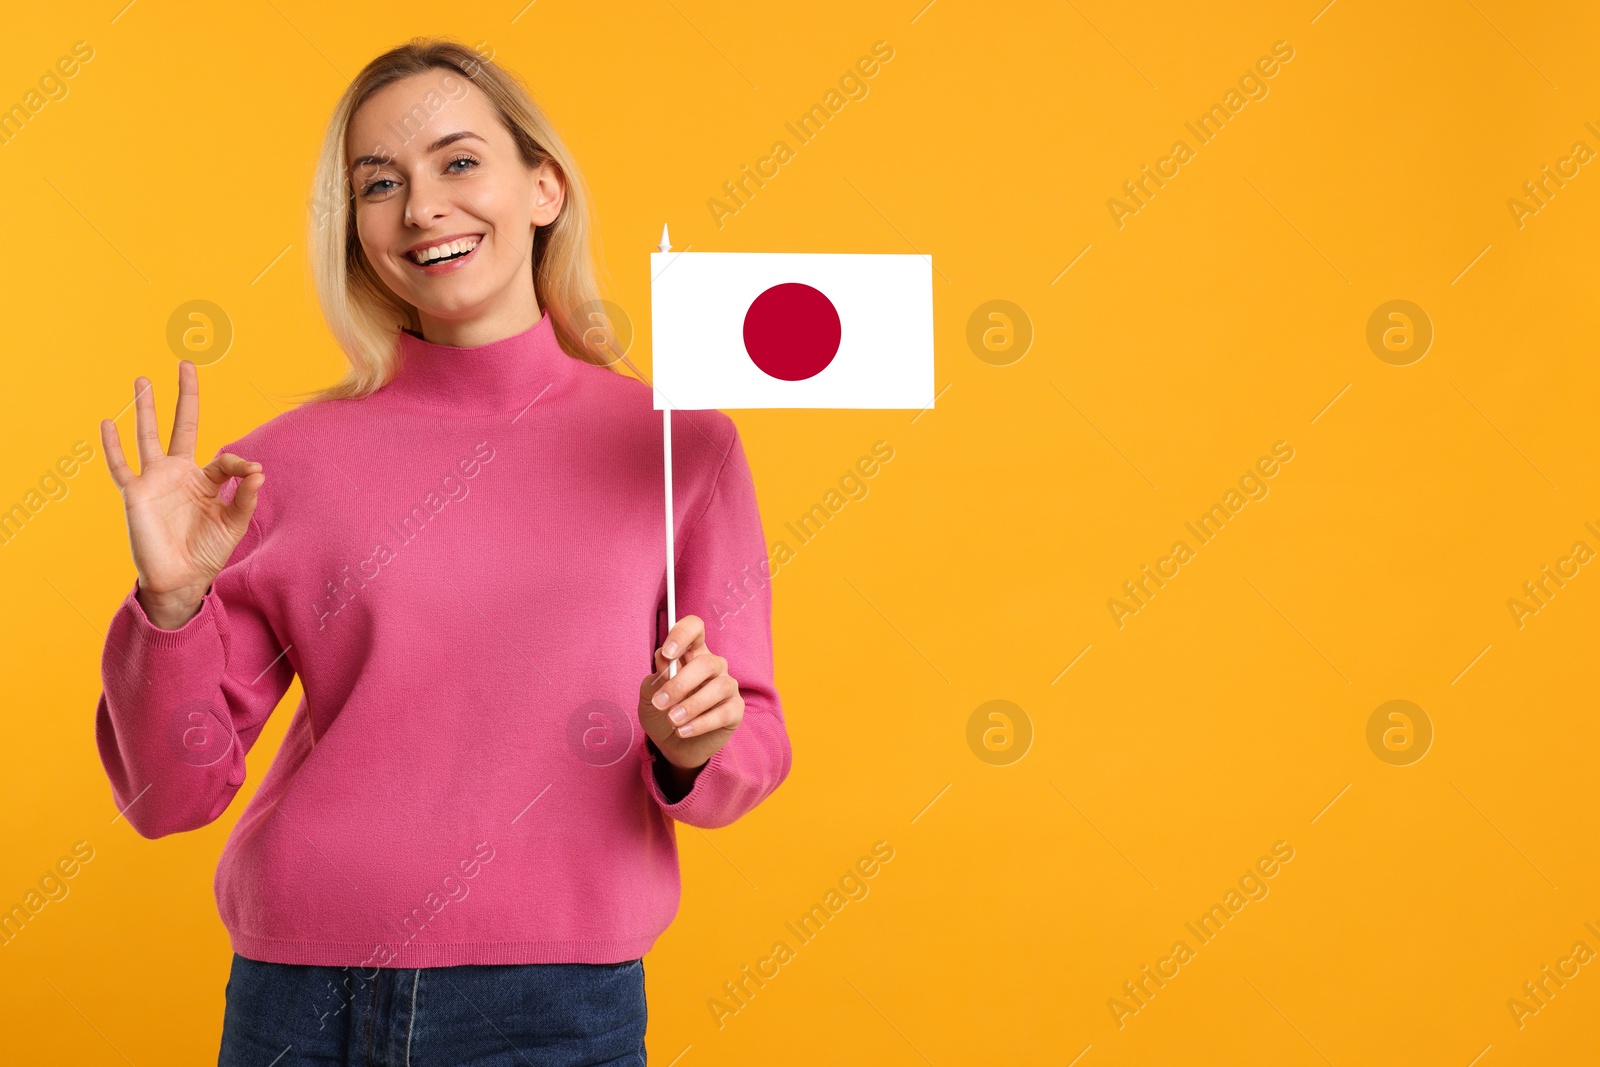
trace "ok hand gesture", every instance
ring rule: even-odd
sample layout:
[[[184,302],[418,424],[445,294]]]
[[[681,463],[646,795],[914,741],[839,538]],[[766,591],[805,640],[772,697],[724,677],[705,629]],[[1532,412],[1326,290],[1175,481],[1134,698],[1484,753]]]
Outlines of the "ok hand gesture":
[[[138,574],[138,600],[153,624],[164,629],[178,629],[199,611],[202,599],[244,535],[265,477],[260,465],[229,453],[220,454],[201,469],[193,460],[198,428],[198,375],[193,361],[179,362],[179,395],[168,449],[162,453],[150,381],[142,376],[136,379],[136,431],[141,471],[135,475],[124,457],[115,423],[110,418],[100,421],[101,437],[109,472],[123,496],[132,555]],[[231,504],[220,500],[220,488],[231,476],[242,479]]]

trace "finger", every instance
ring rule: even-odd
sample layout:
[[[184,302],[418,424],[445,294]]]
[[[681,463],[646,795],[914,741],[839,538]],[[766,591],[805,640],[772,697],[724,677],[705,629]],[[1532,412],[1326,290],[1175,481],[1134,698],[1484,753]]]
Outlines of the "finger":
[[[681,701],[665,709],[668,720],[677,727],[690,722],[700,715],[737,694],[737,687],[729,675],[715,675]]]
[[[673,671],[681,670],[683,665],[696,658],[714,655],[702,639],[681,653],[676,660],[670,661],[673,665]]]
[[[668,632],[661,649],[662,655],[668,660],[682,657],[686,651],[698,644],[704,645],[704,624],[697,615],[685,615],[679,619]]]
[[[266,477],[259,470],[242,479],[232,501],[225,510],[225,517],[235,532],[241,532],[246,528],[257,503],[258,491]]]
[[[640,704],[650,703],[655,692],[669,679],[665,671],[658,670],[654,673],[646,676],[641,683],[640,692]]]
[[[259,462],[247,461],[233,453],[220,453],[201,472],[219,486],[230,477],[240,478],[240,482],[224,512],[224,520],[235,535],[242,537],[257,504],[257,494],[266,477]]]
[[[653,654],[653,661],[656,672],[662,673],[664,677],[669,676],[678,669],[681,664],[683,655],[681,651],[671,656],[666,655],[664,651],[668,640],[676,640],[670,636],[663,640],[663,645],[657,648]]]
[[[244,478],[253,473],[260,471],[262,467],[259,462],[247,461],[233,453],[219,453],[201,470],[211,481],[219,485],[233,477]]]
[[[681,653],[679,657],[679,662],[686,662],[695,658],[713,654],[709,648],[702,639],[686,650]]]
[[[107,461],[108,470],[119,489],[124,487],[137,477],[126,461],[120,445],[119,435],[114,420],[102,419],[100,425],[102,444],[102,449]]]
[[[159,439],[153,396],[153,386],[148,378],[141,376],[135,379],[136,439],[141,465],[141,473],[163,455]]]
[[[198,426],[198,373],[192,361],[182,359],[179,363],[179,393],[167,455],[193,458]]]
[[[657,689],[651,699],[652,706],[664,710],[682,701],[697,689],[708,679],[719,673],[726,673],[722,668],[724,661],[719,657],[707,655],[698,657],[682,666],[673,677]]]
[[[675,729],[679,737],[687,738],[701,735],[720,728],[734,728],[742,721],[743,703],[741,699],[729,699],[718,704],[713,708],[682,726]]]

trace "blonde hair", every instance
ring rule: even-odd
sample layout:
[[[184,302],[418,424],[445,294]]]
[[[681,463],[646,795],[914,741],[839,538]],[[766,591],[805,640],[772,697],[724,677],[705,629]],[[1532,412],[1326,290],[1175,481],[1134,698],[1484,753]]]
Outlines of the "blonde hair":
[[[338,383],[306,395],[311,400],[362,398],[388,383],[397,371],[399,330],[403,327],[422,332],[416,309],[393,294],[384,284],[362,250],[355,223],[353,184],[346,163],[346,136],[352,116],[375,92],[403,78],[440,68],[463,77],[486,95],[528,166],[551,162],[563,179],[564,202],[555,220],[535,230],[531,257],[535,292],[541,311],[548,311],[559,345],[572,358],[607,367],[621,354],[601,303],[596,272],[591,201],[576,161],[542,110],[516,76],[461,43],[442,37],[417,37],[374,58],[353,80],[333,110],[316,165],[306,231],[311,282],[330,331],[350,362],[347,374]]]

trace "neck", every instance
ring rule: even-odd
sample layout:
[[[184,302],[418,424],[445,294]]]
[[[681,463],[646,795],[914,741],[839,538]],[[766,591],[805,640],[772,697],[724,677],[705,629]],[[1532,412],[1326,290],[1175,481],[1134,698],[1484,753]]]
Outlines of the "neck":
[[[421,327],[420,334],[430,342],[456,347],[478,347],[521,333],[537,323],[543,316],[531,280],[521,291],[500,301],[492,313],[463,320],[453,320],[436,317],[418,309],[417,318]]]
[[[452,414],[475,415],[519,412],[539,398],[545,391],[571,375],[578,362],[560,347],[547,309],[537,322],[519,332],[477,345],[452,345],[426,339],[410,329],[401,329],[397,341],[398,368],[393,378],[379,393],[407,404]]]

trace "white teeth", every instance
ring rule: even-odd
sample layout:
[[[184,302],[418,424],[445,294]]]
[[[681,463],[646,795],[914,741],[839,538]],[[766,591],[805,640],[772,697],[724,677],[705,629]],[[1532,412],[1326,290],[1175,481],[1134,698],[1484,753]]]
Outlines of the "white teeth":
[[[414,261],[424,265],[433,260],[472,249],[477,245],[479,238],[474,237],[457,240],[425,249],[411,254]]]

